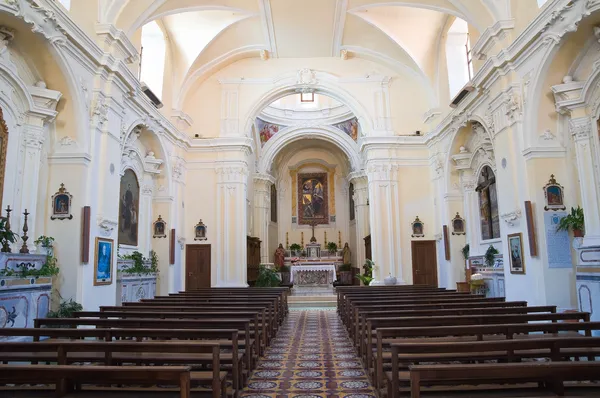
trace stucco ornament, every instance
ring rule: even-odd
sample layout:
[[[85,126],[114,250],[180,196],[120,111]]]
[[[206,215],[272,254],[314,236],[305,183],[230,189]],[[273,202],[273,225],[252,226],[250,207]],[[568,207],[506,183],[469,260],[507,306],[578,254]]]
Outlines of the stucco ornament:
[[[312,70],[307,68],[303,68],[305,69],[300,69],[298,72],[297,84],[306,85],[316,85],[318,82],[315,71]]]

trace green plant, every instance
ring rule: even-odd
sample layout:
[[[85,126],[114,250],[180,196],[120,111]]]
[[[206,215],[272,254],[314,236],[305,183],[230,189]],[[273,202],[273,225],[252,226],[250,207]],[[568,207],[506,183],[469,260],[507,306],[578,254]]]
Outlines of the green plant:
[[[7,219],[1,216],[0,221],[0,242],[2,246],[1,252],[10,253],[10,247],[9,243],[16,243],[16,234],[14,233],[6,227]]]
[[[279,267],[278,272],[285,273],[289,273],[290,271],[290,267],[286,265],[283,265]]]
[[[557,232],[562,230],[567,231],[570,229],[574,231],[583,231],[584,227],[584,216],[583,209],[579,206],[576,208],[571,208],[571,213],[561,219],[557,228]]]
[[[461,250],[463,256],[466,261],[469,257],[470,249],[470,245],[467,243]]]
[[[352,265],[350,264],[344,264],[339,267],[339,272],[347,272],[352,271]]]
[[[37,245],[40,245],[45,248],[52,248],[53,246],[53,242],[56,240],[52,237],[48,237],[48,236],[43,235],[39,237],[33,242]]]
[[[120,271],[125,274],[130,274],[145,275],[158,272],[158,257],[155,251],[150,251],[150,259],[145,258],[140,252],[134,251],[133,253],[126,255],[121,256],[121,259],[126,260],[133,260],[133,266],[129,267],[125,267]],[[146,266],[146,262],[150,261],[150,266]]]
[[[334,242],[330,242],[327,244],[327,248],[329,252],[329,253],[334,254],[332,253],[336,253],[338,248],[336,243]]]
[[[46,318],[71,318],[74,312],[81,311],[83,310],[83,306],[79,303],[70,299],[67,301],[62,301],[58,307],[57,311],[49,311]]]
[[[259,267],[259,271],[257,279],[255,283],[255,287],[278,287],[280,284],[280,280],[276,272],[272,269],[268,268],[262,263]]]
[[[374,266],[374,264],[370,259],[366,259],[365,263],[363,266],[363,274],[357,274],[356,277],[357,278],[366,286],[368,286],[373,279],[374,279],[372,275]]]
[[[499,253],[497,249],[492,245],[490,245],[487,250],[484,256],[487,267],[491,268],[494,266],[495,260],[495,255]]]
[[[291,246],[290,244],[290,250],[293,251],[298,251],[302,250],[302,248],[299,244],[295,243],[294,242]]]

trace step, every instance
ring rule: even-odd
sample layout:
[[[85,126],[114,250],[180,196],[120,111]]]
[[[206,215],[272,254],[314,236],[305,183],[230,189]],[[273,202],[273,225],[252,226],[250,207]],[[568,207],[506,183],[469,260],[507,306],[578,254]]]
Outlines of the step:
[[[290,309],[299,308],[334,308],[338,305],[337,304],[336,302],[326,301],[304,301],[300,302],[288,302],[288,306]]]
[[[314,301],[333,302],[337,302],[337,297],[335,296],[310,296],[306,295],[308,296],[289,296],[288,299],[288,303],[293,302],[303,302]]]

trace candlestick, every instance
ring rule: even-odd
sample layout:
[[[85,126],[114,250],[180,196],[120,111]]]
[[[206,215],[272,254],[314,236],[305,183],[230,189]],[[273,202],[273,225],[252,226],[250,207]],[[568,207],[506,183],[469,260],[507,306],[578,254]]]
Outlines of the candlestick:
[[[10,212],[13,210],[8,205],[6,211],[7,213],[5,227],[6,231],[10,233]],[[2,242],[2,247],[1,252],[6,253],[10,253],[11,251],[9,240],[5,239]]]
[[[301,235],[301,246],[304,247],[304,234],[302,230]]]
[[[338,247],[342,248],[340,247],[342,246],[341,239],[341,231],[338,231]]]
[[[289,232],[286,232],[286,249],[289,249]]]
[[[29,214],[26,208],[24,213],[24,215],[23,236],[21,237],[23,241],[23,244],[20,250],[21,255],[22,254],[29,254],[29,250],[27,246],[27,242],[28,238],[27,234],[28,230],[27,222],[28,220],[28,216],[30,213]]]
[[[324,245],[326,246],[328,242],[327,239],[327,231],[324,231]]]

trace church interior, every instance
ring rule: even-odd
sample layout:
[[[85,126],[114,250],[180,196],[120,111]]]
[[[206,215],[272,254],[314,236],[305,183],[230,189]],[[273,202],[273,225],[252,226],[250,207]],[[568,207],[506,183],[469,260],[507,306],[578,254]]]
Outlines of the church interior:
[[[300,0],[0,0],[0,397],[58,396],[173,397],[484,397],[600,396],[600,193],[600,0]]]

